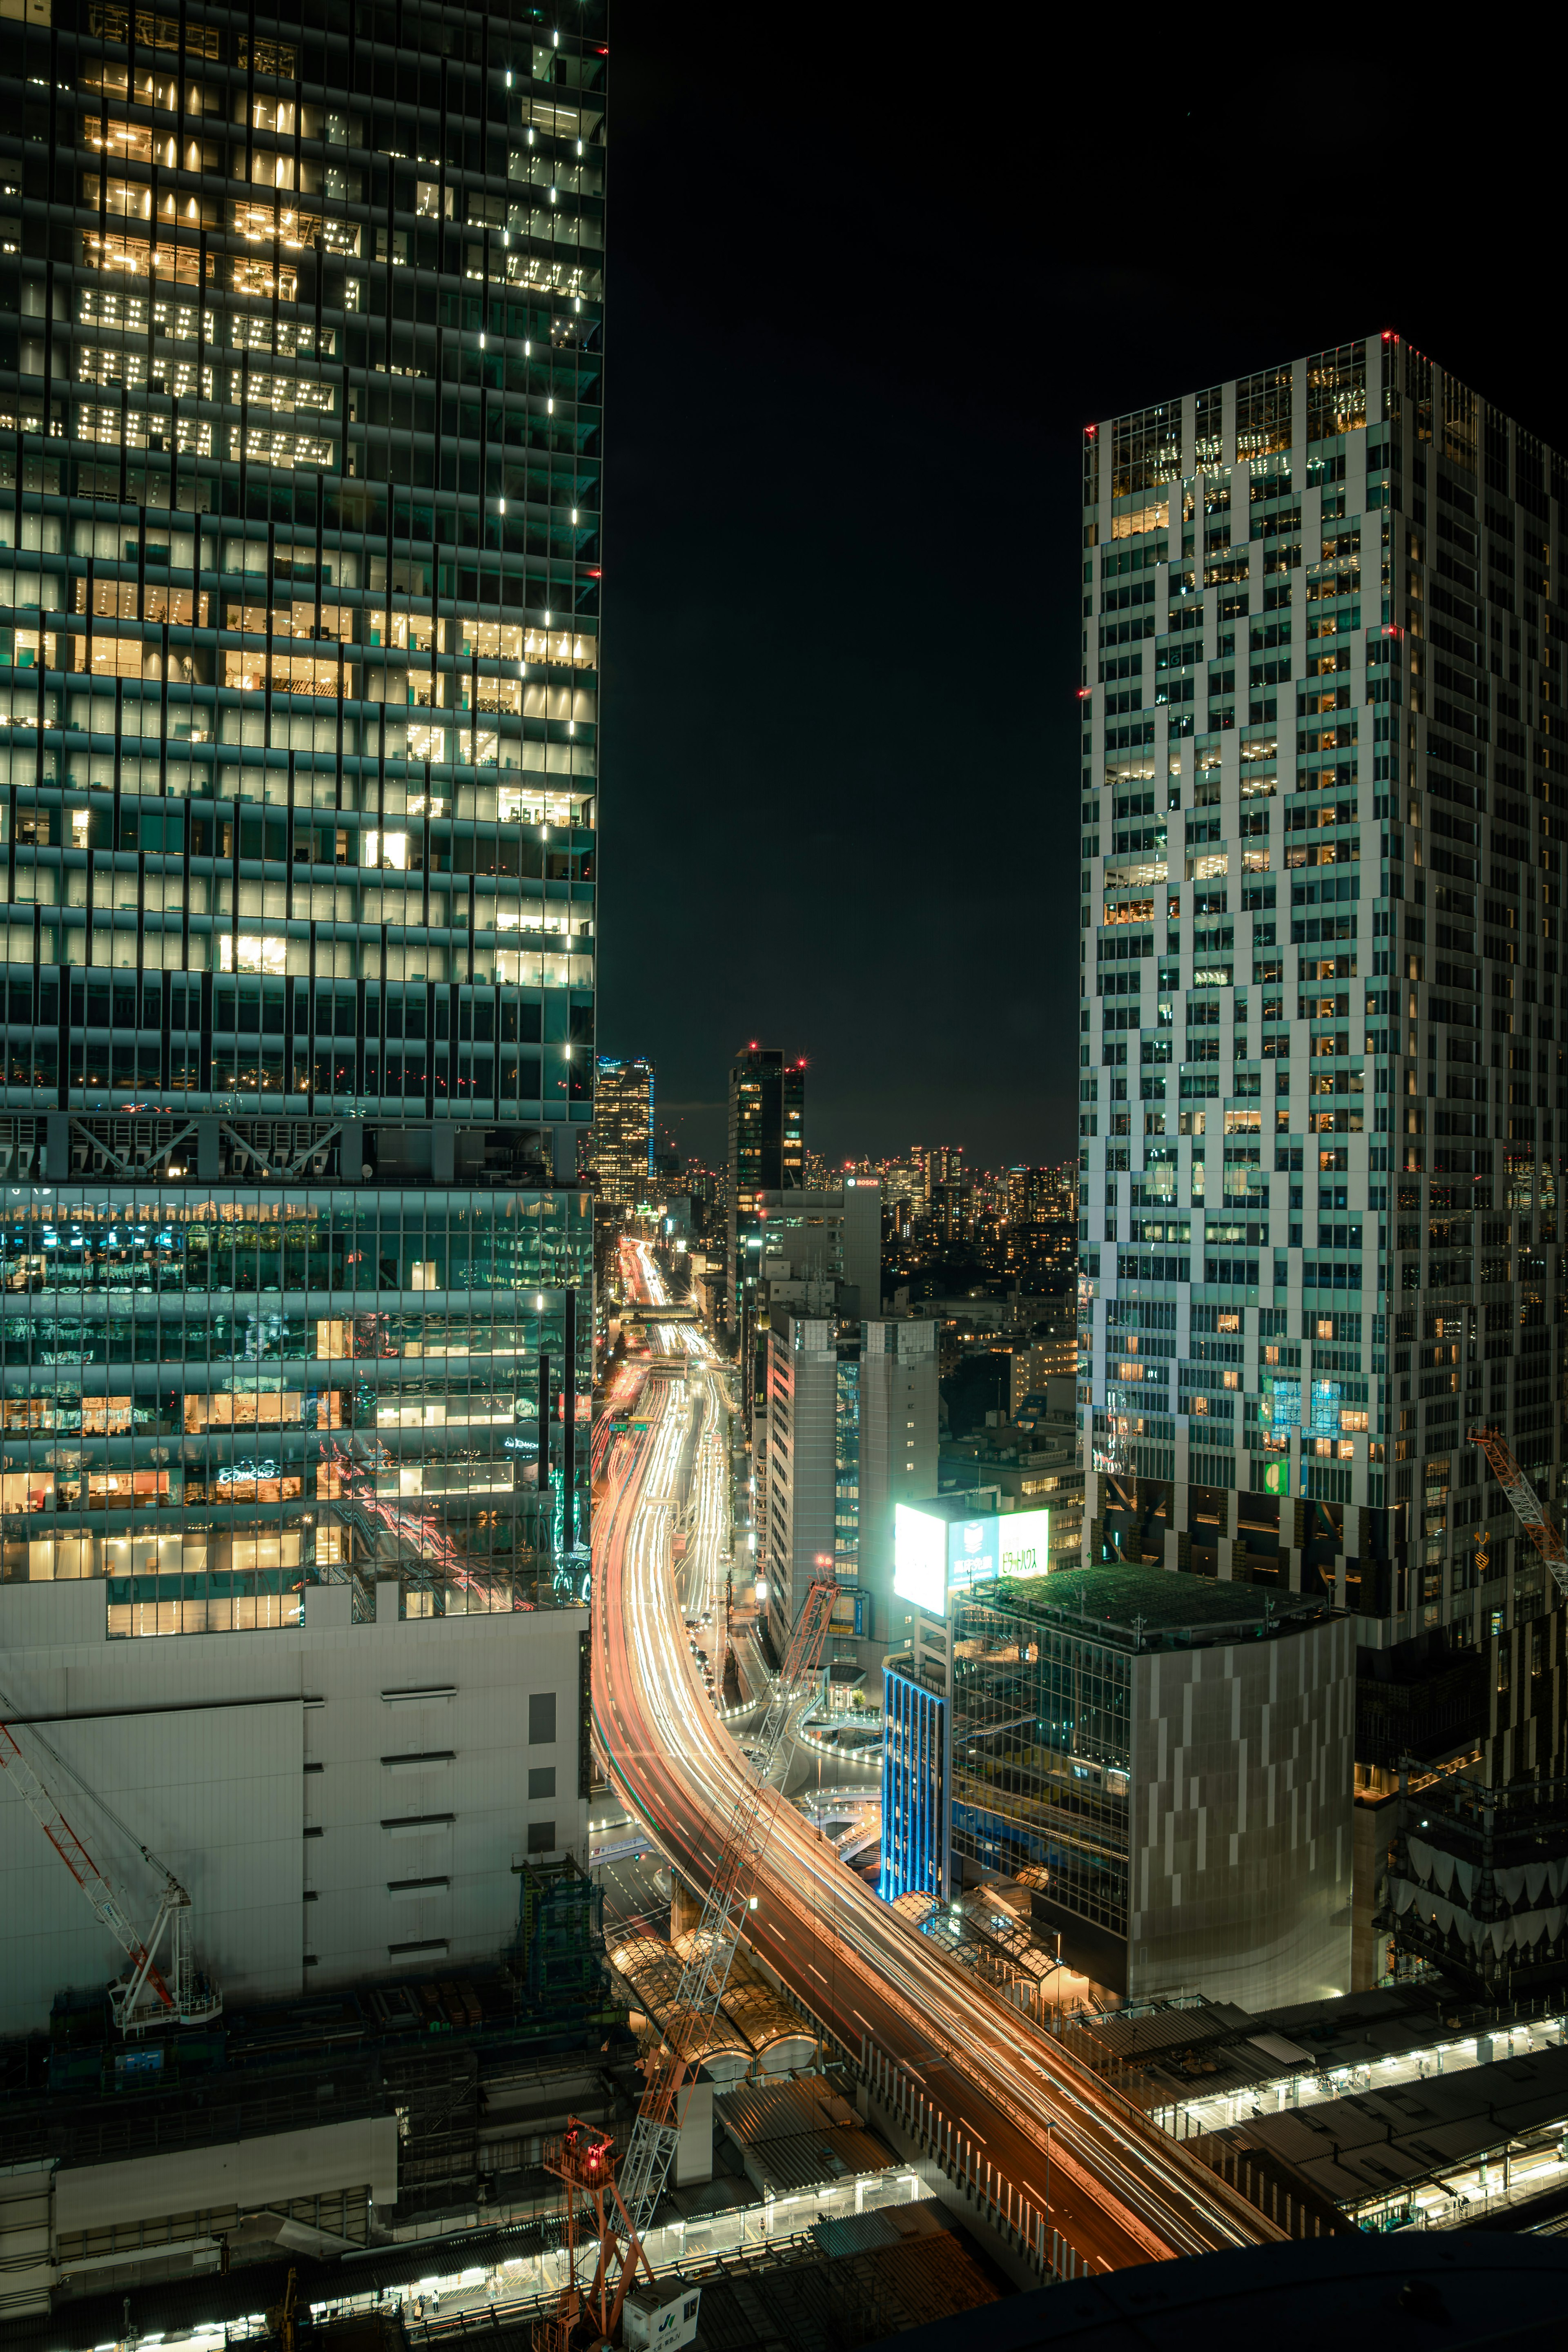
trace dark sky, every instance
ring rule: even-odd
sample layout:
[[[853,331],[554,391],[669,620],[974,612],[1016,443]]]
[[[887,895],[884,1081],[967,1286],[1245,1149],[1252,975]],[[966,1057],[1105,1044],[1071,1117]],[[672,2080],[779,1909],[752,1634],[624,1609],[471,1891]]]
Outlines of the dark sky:
[[[776,13],[621,1],[612,16],[600,1050],[656,1057],[662,1120],[690,1151],[720,1151],[727,1062],[750,1037],[808,1057],[807,1141],[830,1158],[950,1140],[978,1164],[1061,1158],[1076,1149],[1080,432],[1084,422],[1389,326],[1563,446],[1568,417],[1541,363],[1560,320],[1562,201],[1538,208],[1519,159],[1561,131],[1487,105],[1484,79],[1432,95],[1392,85],[1359,41],[1304,85],[1296,58],[1218,66],[1184,100],[1178,76],[1147,59],[1121,94],[1107,55],[1063,47],[1059,11]]]

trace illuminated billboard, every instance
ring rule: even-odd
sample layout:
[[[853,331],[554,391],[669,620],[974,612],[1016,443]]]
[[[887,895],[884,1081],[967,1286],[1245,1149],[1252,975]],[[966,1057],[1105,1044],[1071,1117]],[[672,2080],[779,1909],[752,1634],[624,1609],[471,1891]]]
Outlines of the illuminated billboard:
[[[948,1589],[950,1593],[998,1577],[1025,1578],[1045,1575],[1048,1569],[1050,1513],[1047,1508],[1010,1514],[984,1514],[951,1522],[948,1536]]]
[[[1001,1577],[1031,1578],[1048,1571],[1050,1514],[1047,1508],[1016,1513],[973,1512],[961,1496],[945,1496],[920,1506],[897,1505],[894,1517],[894,1591],[900,1597],[934,1614],[944,1614],[951,1594]]]
[[[899,1504],[894,1512],[894,1591],[899,1597],[936,1615],[945,1611],[946,1528],[942,1518],[916,1507]]]
[[[998,1547],[998,1573],[1005,1577],[1028,1578],[1047,1574],[1049,1567],[1050,1511],[1047,1507],[1001,1516],[996,1522]]]

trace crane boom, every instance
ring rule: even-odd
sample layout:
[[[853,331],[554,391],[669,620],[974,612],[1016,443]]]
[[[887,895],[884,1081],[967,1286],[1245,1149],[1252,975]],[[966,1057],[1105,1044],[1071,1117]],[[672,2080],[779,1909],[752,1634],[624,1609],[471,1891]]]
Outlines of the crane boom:
[[[686,2052],[695,2049],[721,2007],[757,1865],[765,1851],[782,1794],[767,1781],[795,1700],[820,1662],[837,1585],[832,1578],[822,1578],[811,1584],[758,1737],[759,1755],[737,1798],[688,1960],[683,1966],[662,2039],[647,2061],[646,2086],[619,2178],[623,2198],[639,2240],[651,2222],[679,2136],[675,2103],[687,2070]]]
[[[1515,1514],[1551,1571],[1560,1590],[1568,1595],[1568,1549],[1562,1534],[1548,1516],[1534,1489],[1500,1430],[1477,1423],[1468,1432],[1469,1440],[1483,1450]]]
[[[0,1764],[103,1926],[113,1936],[131,1962],[130,1975],[110,1988],[109,1999],[117,2024],[129,2033],[168,2021],[186,2024],[208,2021],[221,2013],[222,1997],[198,1970],[191,1941],[191,1897],[176,1877],[83,1781],[79,1785],[136,1845],[143,1860],[163,1878],[163,1888],[156,1916],[145,1938],[132,1926],[128,1906],[69,1821],[48,1783],[17,1742],[11,1723],[0,1717]],[[73,1778],[78,1777],[35,1726],[30,1735],[43,1754]],[[154,1959],[166,1927],[169,1934],[166,1977]],[[0,1689],[0,1707],[15,1716],[13,1701]]]
[[[0,1723],[0,1763],[101,1922],[131,1959],[139,1983],[149,1983],[164,2009],[174,2010],[174,1997],[153,1960],[148,1945],[137,1933],[111,1881],[102,1872],[17,1743],[8,1724]]]

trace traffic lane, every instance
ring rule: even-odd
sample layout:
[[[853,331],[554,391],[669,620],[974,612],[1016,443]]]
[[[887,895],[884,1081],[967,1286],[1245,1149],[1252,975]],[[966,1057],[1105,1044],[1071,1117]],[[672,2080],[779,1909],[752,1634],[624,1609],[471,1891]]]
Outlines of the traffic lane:
[[[714,1872],[733,1801],[723,1769],[730,1759],[718,1748],[710,1761],[709,1776],[696,1790],[670,1768],[672,1759],[638,1699],[627,1613],[605,1609],[605,1641],[613,1659],[607,1695],[625,1739],[618,1761],[635,1779],[637,1806],[657,1840],[698,1884]],[[939,2104],[1002,2176],[1020,2182],[1045,2168],[1039,2148],[975,2088],[955,2074],[956,2098]],[[1049,2187],[1054,2224],[1068,2234],[1070,2221],[1079,2251],[1117,2267],[1149,2258],[1151,2249],[1068,2187],[1058,2161]],[[857,2028],[833,1985],[813,1961],[798,1959],[787,1937],[773,1927],[780,1975],[819,2013],[827,2014],[850,2047],[856,2046]],[[910,2033],[907,2021],[881,1997],[861,1962],[851,1961],[863,2011],[873,2018],[885,2053],[920,2072],[930,2048]],[[607,1534],[614,1566],[623,1572],[655,1442],[650,1436],[640,1448]],[[686,1687],[689,1731],[703,1748],[702,1708],[678,1653],[668,1679]],[[760,1882],[776,1902],[781,1891],[765,1866]],[[952,1988],[932,1983],[939,2004]],[[602,1607],[615,1577],[603,1580]],[[1043,2206],[1047,2184],[1034,2181]]]
[[[679,1653],[668,1646],[664,1664],[668,1686],[686,1688],[685,1721],[668,1742],[659,1738],[637,1696],[638,1735],[623,1754],[623,1763],[637,1767],[641,1804],[653,1833],[691,1876],[710,1876],[744,1769],[736,1752],[701,1720]],[[1094,2234],[1105,2237],[1108,2254],[1131,2263],[1169,2251],[1131,2213],[1101,2214]],[[918,1951],[900,1921],[889,1920],[903,1947],[881,1956],[881,1964],[916,1962],[928,2004],[950,2009],[954,1990],[941,1958]],[[972,2136],[989,2143],[1033,2145],[1027,2134],[972,2086],[962,2114]],[[810,1958],[797,1961],[787,1936],[780,1939],[787,1968],[786,1980],[811,2006],[823,2010],[826,1978]],[[922,2040],[893,2006],[879,2000],[878,2011],[889,2054],[918,2063]],[[616,1654],[615,1681],[623,1690],[632,1685],[630,1610],[616,1611],[607,1634]],[[781,1907],[794,1907],[800,1879],[814,1880],[813,1855],[803,1854],[804,1868],[788,1895],[765,1858],[757,1881]],[[647,1643],[638,1640],[638,1664],[653,1664],[659,1633],[668,1634],[668,1601],[653,1611]],[[813,1835],[788,1809],[780,1809],[773,1835],[804,1845]],[[865,1958],[845,1951],[836,1937],[837,1964],[859,1979]],[[614,1531],[612,1569],[626,1573],[624,1521]],[[1074,2204],[1079,2217],[1092,2194],[1114,2202],[1097,2183]],[[853,2047],[857,2030],[842,2014],[834,2021]],[[1066,2179],[1052,2183],[1058,2212],[1065,2210]],[[701,1774],[695,1788],[669,1766],[683,1758],[688,1775]],[[808,1915],[798,1923],[810,1941],[819,1925]],[[653,1597],[646,1591],[634,1595],[634,1608],[648,1609]],[[992,2066],[1005,2063],[1002,2053],[993,2049]]]
[[[626,1737],[620,1760],[637,1765],[635,1795],[652,1832],[695,1877],[710,1873],[745,1766],[691,1696],[683,1653],[670,1641],[668,1596],[658,1546],[637,1517],[637,1495],[652,1454],[643,1452],[632,1466],[606,1535],[605,1574],[596,1581],[607,1683]],[[995,2106],[972,2077],[963,2112],[987,2143],[1031,2148],[1036,2165],[1016,2174],[1040,2190],[1047,2131],[1052,2147],[1051,2200],[1058,2217],[1072,2208],[1079,2221],[1080,2250],[1091,2253],[1089,2210],[1107,2258],[1123,2263],[1254,2238],[1258,2216],[1243,2207],[1246,2226],[1235,2227],[1228,2193],[1205,2177],[1196,2198],[1179,2164],[1151,2163],[1146,2124],[1131,2135],[1087,2077],[1046,2084],[1044,2069],[1031,2049],[1029,2096],[1043,2112],[1016,2117]],[[951,1973],[938,1956],[920,1953],[903,1924],[889,1917],[871,1939],[871,1953],[834,1941],[846,1973],[866,1982],[877,1969],[900,1983],[901,2001],[876,2004],[893,2055],[920,2063],[930,2018],[946,2015],[950,2061],[978,2053],[990,2076],[1005,2077],[1018,2053],[1008,2046],[1025,2031],[1010,2011],[1001,2035],[983,2018],[990,1998],[975,1987],[977,2016],[956,2017]],[[638,1666],[653,1667],[662,1641],[666,1738],[654,1719],[662,1690],[657,1672],[648,1682],[652,1708],[632,1669],[628,1626],[633,1614],[643,1619],[637,1645]],[[821,2007],[814,1964],[793,1961],[787,1979],[813,2006]],[[776,1880],[764,1863],[761,1882],[783,1910],[798,1909],[798,1883]],[[862,1939],[877,1908],[858,1885],[854,1890],[867,1916],[857,1923]],[[809,1834],[794,1815],[780,1822],[784,1839]],[[808,1881],[817,1876],[810,1853],[795,1857]],[[686,1688],[686,1704],[671,1715],[668,1695]],[[819,1932],[820,1921],[802,1915],[807,1936]],[[621,1603],[612,1612],[605,1604],[614,1588]],[[955,2079],[965,2081],[964,2066],[953,2063]],[[981,2119],[989,2108],[995,2133]],[[1152,2223],[1137,2209],[1152,2206]]]
[[[856,1974],[853,2001],[837,1982],[837,1962],[830,1956],[831,1975],[795,1950],[789,1937],[767,1913],[772,1897],[764,1890],[760,1911],[747,1923],[755,1942],[785,1983],[830,2024],[850,2049],[862,2043],[867,2032],[884,2055],[902,2066],[955,2130],[972,2142],[981,2167],[993,2166],[998,2179],[1015,2182],[1085,2256],[1107,2267],[1121,2267],[1151,2258],[1148,2251],[1064,2179],[1062,2166],[1047,2167],[1040,2147],[917,2035],[867,1976]],[[668,1769],[662,1746],[638,1713],[637,1735],[622,1759],[636,1769],[640,1811],[658,1830],[659,1843],[688,1877],[700,1884],[713,1874],[722,1843],[728,1811],[700,1799]],[[624,1689],[632,1681],[628,1635],[622,1625],[612,1632],[616,1682]],[[948,2070],[952,2081],[940,2088],[932,2082],[941,2068]],[[765,1890],[773,1874],[758,1875]],[[1050,2169],[1050,2180],[1035,2178]]]
[[[972,2143],[982,2168],[991,2163],[999,2180],[1014,2182],[1083,2255],[1110,2269],[1152,2259],[1147,2251],[1106,2220],[1102,2209],[1065,2183],[1059,2161],[1052,2171],[1040,2147],[958,2073],[948,2057],[910,2032],[906,2021],[883,1998],[871,1979],[858,1975],[851,1991],[837,1983],[837,1966],[826,1972],[795,1949],[791,1938],[769,1915],[766,1894],[747,1923],[748,1938],[806,2006],[827,2021],[848,2049],[873,2047],[903,2069],[952,2129]],[[650,1812],[660,1804],[666,1846],[675,1845],[677,1865],[693,1878],[710,1874],[721,1837],[710,1812],[689,1801],[668,1805],[666,1786],[648,1776],[642,1786]]]

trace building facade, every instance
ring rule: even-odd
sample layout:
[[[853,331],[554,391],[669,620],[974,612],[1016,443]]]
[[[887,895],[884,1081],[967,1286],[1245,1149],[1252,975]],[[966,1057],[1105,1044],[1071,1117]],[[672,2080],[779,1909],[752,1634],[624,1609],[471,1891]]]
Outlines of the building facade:
[[[830,1628],[830,1661],[874,1674],[902,1627],[901,1603],[895,1628],[891,1583],[894,1505],[931,1491],[935,1486],[938,1405],[936,1336],[931,1324],[868,1318],[858,1324],[784,1307],[774,1312],[765,1340],[765,1420],[759,1417],[758,1559],[767,1584],[767,1624],[775,1648],[782,1656],[810,1584],[828,1568],[841,1585]]]
[[[1137,2000],[1194,1990],[1256,2008],[1342,1993],[1350,1988],[1355,1627],[1320,1599],[1266,1595],[1143,1569],[1098,1569],[979,1586],[951,1598],[951,1843],[954,1875],[1029,1872],[1037,1920],[1061,1933],[1063,1958],[1110,1990]],[[928,1683],[934,1661],[916,1658]]]
[[[763,1371],[758,1343],[758,1288],[761,1277],[764,1193],[805,1189],[806,1156],[804,1137],[805,1065],[800,1058],[790,1062],[779,1049],[763,1049],[752,1045],[737,1055],[729,1073],[725,1196],[727,1325],[739,1354],[742,1418],[750,1433]]]
[[[0,757],[7,831],[0,1528],[9,1646],[35,1647],[67,1587],[77,1641],[96,1612],[103,1691],[140,1689],[151,1634],[165,1691],[316,1679],[315,1638],[353,1643],[393,1614],[411,1646],[445,1619],[500,1619],[523,1686],[535,1644],[558,1696],[572,1803],[551,1816],[564,1847],[579,1840],[576,1643],[540,1612],[585,1623],[592,1207],[574,1173],[593,1092],[604,37],[592,4],[556,36],[527,10],[447,8],[262,21],[242,7],[144,12],[55,0],[8,28],[4,60],[11,161],[0,280]],[[530,1769],[498,1756],[493,1786],[523,1839]],[[356,1968],[382,1947],[357,1932],[333,1952]]]
[[[1079,1381],[1089,1489],[1087,1556],[1142,1559],[1331,1597],[1357,1615],[1363,1646],[1397,1652],[1425,1634],[1472,1652],[1531,1623],[1554,1612],[1555,1598],[1466,1429],[1480,1417],[1501,1428],[1553,1507],[1560,1503],[1558,1222],[1562,1131],[1562,525],[1565,462],[1460,381],[1390,332],[1095,425],[1084,437]],[[1498,1778],[1549,1767],[1562,1734],[1556,1669],[1517,1691],[1497,1736],[1477,1725]]]
[[[952,1883],[949,1790],[948,1704],[943,1676],[932,1676],[924,1682],[913,1670],[911,1658],[887,1663],[882,1676],[883,1756],[881,1790],[882,1822],[879,1894],[889,1905],[908,1895],[927,1895],[941,1903],[948,1899]]]
[[[110,1796],[115,1810],[192,1895],[193,1944],[226,2009],[434,1966],[492,1963],[517,1924],[516,1862],[585,1849],[590,1750],[579,1733],[588,1703],[588,1631],[582,1609],[416,1615],[395,1573],[378,1580],[364,1614],[351,1584],[325,1580],[306,1591],[304,1613],[273,1631],[214,1631],[202,1642],[121,1640],[94,1580],[0,1587],[8,1696],[72,1775]],[[103,1982],[121,1957],[28,1811],[15,1800],[0,1803],[0,1880],[8,1896],[0,1934],[0,2034],[45,2028],[56,1992]],[[70,1817],[145,1932],[162,1885],[128,1839],[44,1754],[40,1768],[59,1781]]]
[[[796,1190],[805,1186],[805,1063],[788,1060],[780,1049],[761,1049],[753,1045],[737,1055],[729,1074],[726,1176],[726,1218],[732,1328],[738,1333],[742,1326],[746,1280],[756,1273],[745,1264],[746,1245],[760,1219],[760,1196],[764,1191]]]
[[[598,1057],[588,1160],[597,1200],[604,1210],[627,1213],[647,1199],[654,1169],[654,1121],[655,1065],[645,1057],[620,1059],[602,1055]]]

